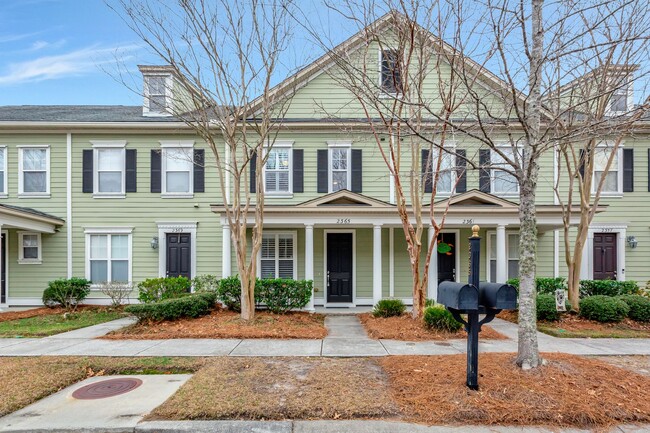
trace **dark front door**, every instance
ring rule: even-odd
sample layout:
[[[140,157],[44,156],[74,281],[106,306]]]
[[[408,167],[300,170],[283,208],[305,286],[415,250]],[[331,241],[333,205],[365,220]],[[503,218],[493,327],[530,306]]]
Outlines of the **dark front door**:
[[[187,233],[168,233],[166,239],[167,256],[166,275],[169,277],[176,277],[183,276],[189,279],[191,278],[191,234]]]
[[[617,280],[617,235],[614,233],[594,233],[593,249],[594,273],[593,278],[596,280],[603,280],[608,279],[613,280]]]
[[[438,283],[445,281],[456,281],[456,237],[454,233],[440,233],[438,236],[438,249],[437,253],[438,261]]]
[[[342,302],[351,303],[353,299],[352,289],[353,273],[353,242],[352,233],[327,233],[327,302]]]
[[[0,238],[0,300],[0,304],[7,303],[6,294],[7,293],[6,286],[6,265],[5,267],[6,259],[6,243],[5,236],[3,233]]]

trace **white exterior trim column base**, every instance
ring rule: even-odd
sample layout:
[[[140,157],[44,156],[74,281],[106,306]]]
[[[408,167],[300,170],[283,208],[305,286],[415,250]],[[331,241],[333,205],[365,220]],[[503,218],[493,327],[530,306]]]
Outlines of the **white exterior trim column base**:
[[[373,228],[373,304],[377,304],[382,298],[382,233],[381,235],[382,225],[374,225]]]
[[[222,278],[226,278],[231,276],[231,234],[230,226],[226,224],[222,228]]]
[[[507,279],[507,252],[506,229],[505,225],[497,225],[496,234],[496,282],[501,283],[505,283]]]

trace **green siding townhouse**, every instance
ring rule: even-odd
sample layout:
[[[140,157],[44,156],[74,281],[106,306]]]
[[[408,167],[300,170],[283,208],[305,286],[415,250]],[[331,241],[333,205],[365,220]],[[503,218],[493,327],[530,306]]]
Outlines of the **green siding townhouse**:
[[[172,73],[166,67],[142,66],[144,106],[0,106],[0,267],[2,276],[0,306],[38,305],[47,282],[55,278],[79,276],[95,281],[128,281],[135,284],[147,278],[162,276],[232,275],[237,272],[220,190],[210,151],[185,123],[164,112],[174,87]],[[276,141],[264,169],[265,200],[264,239],[259,261],[260,275],[314,279],[314,305],[333,307],[371,305],[383,297],[400,297],[408,303],[411,296],[411,276],[403,231],[396,211],[394,186],[372,136],[345,132],[332,122],[324,122],[323,106],[345,118],[354,118],[361,108],[354,106],[352,95],[333,80],[319,61],[300,71],[301,83],[285,116],[288,121]],[[448,170],[450,180],[438,190],[436,206],[450,209],[440,240],[452,246],[450,251],[436,256],[430,268],[429,297],[434,297],[439,280],[467,280],[468,242],[472,225],[480,224],[482,243],[481,274],[491,281],[504,281],[518,274],[518,190],[500,171],[467,170],[456,183],[456,170]],[[650,192],[648,164],[650,135],[646,131],[626,140],[613,165],[600,212],[591,227],[583,261],[583,278],[625,278],[643,283],[650,279]],[[538,276],[566,276],[561,233],[561,212],[553,193],[556,159],[551,151],[543,157],[537,202],[539,230]],[[494,155],[474,142],[459,138],[451,146],[481,160],[494,162]],[[98,291],[92,291],[89,302],[107,302]],[[378,75],[385,63],[380,57],[388,54],[377,49]]]

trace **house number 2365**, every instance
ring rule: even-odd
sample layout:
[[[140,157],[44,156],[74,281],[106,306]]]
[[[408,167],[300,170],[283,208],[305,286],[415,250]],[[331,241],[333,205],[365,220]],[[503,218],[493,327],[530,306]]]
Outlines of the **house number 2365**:
[[[337,224],[350,224],[351,222],[352,221],[348,218],[339,218],[341,219],[337,219]]]

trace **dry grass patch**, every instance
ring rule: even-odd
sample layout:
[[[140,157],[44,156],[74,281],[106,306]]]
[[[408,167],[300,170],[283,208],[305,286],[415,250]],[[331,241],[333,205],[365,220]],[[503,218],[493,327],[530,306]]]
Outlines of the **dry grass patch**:
[[[408,341],[418,341],[437,340],[460,339],[466,338],[466,331],[451,332],[429,329],[425,327],[422,321],[415,320],[409,315],[404,315],[385,318],[379,318],[375,317],[370,313],[359,314],[359,318],[370,338],[377,339],[388,339]],[[507,339],[507,337],[488,326],[483,326],[480,335],[480,339]]]
[[[438,356],[397,356],[384,358],[379,361],[389,376],[393,396],[408,419],[416,422],[441,424],[524,425],[543,425],[589,427],[606,426],[621,423],[644,423],[650,421],[650,378],[620,369],[597,360],[559,354],[545,354],[548,364],[538,369],[525,372],[514,365],[515,354],[480,354],[480,391],[469,391],[465,385],[466,355]]]
[[[149,419],[172,419],[176,420],[199,419],[340,419],[363,418],[391,418],[398,412],[391,398],[386,378],[376,360],[368,359],[277,358],[216,358],[207,366],[194,375],[176,394],[152,412]]]
[[[139,323],[113,332],[101,338],[114,339],[163,339],[186,338],[239,338],[320,339],[327,335],[323,315],[300,312],[292,312],[280,315],[267,312],[257,312],[254,320],[249,322],[241,321],[239,313],[226,310],[215,310],[209,315],[194,319],[186,318],[173,321]]]
[[[8,414],[86,378],[97,375],[120,374],[132,374],[171,373],[195,371],[203,365],[205,361],[201,359],[191,358],[119,358],[97,357],[9,357],[0,359],[0,413],[0,417]]]
[[[650,356],[635,355],[637,356],[598,356],[593,358],[610,364],[628,370],[647,376],[650,376]]]

